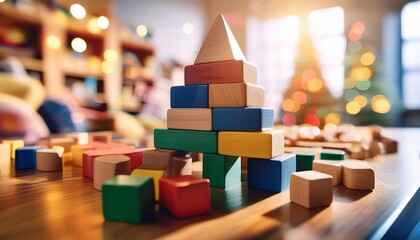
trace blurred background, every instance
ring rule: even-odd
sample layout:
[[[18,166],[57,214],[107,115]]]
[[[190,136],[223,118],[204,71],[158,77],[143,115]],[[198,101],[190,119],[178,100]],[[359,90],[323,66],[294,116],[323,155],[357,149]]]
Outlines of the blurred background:
[[[21,137],[33,141],[53,133],[114,130],[125,137],[140,137],[149,129],[166,126],[166,111],[169,106],[169,90],[171,85],[183,85],[183,68],[193,62],[207,31],[218,14],[223,14],[248,60],[258,66],[258,84],[264,87],[266,92],[266,106],[275,109],[275,123],[286,126],[308,124],[323,129],[345,123],[357,125],[377,125],[397,127],[420,127],[420,119],[420,62],[420,1],[391,0],[387,1],[337,0],[314,1],[304,0],[291,1],[275,0],[96,0],[75,1],[54,0],[0,0],[0,138]]]

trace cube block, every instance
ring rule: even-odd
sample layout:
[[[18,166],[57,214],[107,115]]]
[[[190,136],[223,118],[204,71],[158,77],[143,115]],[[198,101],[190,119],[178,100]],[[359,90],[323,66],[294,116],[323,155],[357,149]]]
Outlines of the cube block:
[[[154,186],[154,196],[156,201],[160,200],[159,199],[159,179],[163,178],[165,173],[165,170],[148,169],[141,167],[140,168],[134,169],[131,174],[133,176],[138,176],[149,177],[153,178]]]
[[[332,176],[333,178],[333,184],[334,186],[338,185],[342,183],[342,162],[344,161],[330,160],[314,160],[312,164],[314,165],[312,167],[314,171],[316,171],[321,172]]]
[[[315,153],[311,152],[305,152],[301,151],[303,152],[294,152],[292,153],[296,154],[296,171],[303,171],[312,170],[312,164],[315,158]]]
[[[203,154],[203,178],[206,178],[210,180],[210,186],[213,187],[225,188],[237,183],[241,182],[241,157],[219,155],[217,154]]]
[[[15,159],[15,151],[17,148],[24,147],[24,141],[19,139],[15,140],[3,140],[2,143],[5,144],[10,144],[10,154],[12,159]]]
[[[263,107],[265,98],[264,92],[264,88],[260,86],[248,83],[231,83],[227,84],[209,84],[209,108],[233,108],[256,107]]]
[[[213,131],[260,131],[267,130],[273,127],[274,117],[274,113],[273,109],[267,108],[214,108],[213,111]]]
[[[36,169],[36,165],[37,163],[36,159],[37,155],[37,150],[44,149],[47,147],[37,146],[39,147],[25,147],[17,148],[15,152],[16,153],[15,160],[15,169],[18,170],[29,170]]]
[[[94,188],[100,191],[102,190],[102,184],[107,180],[114,176],[119,175],[130,175],[131,171],[130,162],[130,158],[124,155],[105,155],[103,156],[99,156],[94,159],[94,173],[93,178],[94,176],[93,182]]]
[[[344,160],[345,158],[345,152],[341,150],[323,150],[320,155],[321,160]]]
[[[371,190],[375,188],[375,174],[373,168],[369,166],[366,162],[358,160],[344,160],[343,163],[343,182],[344,186],[351,189],[364,190]]]
[[[60,151],[56,149],[42,149],[37,151],[37,158],[36,156],[37,162],[37,170],[46,171],[61,171],[62,169],[62,151]]]
[[[167,109],[167,127],[170,129],[198,130],[205,131],[212,131],[212,109],[208,108],[175,108],[173,109]]]
[[[176,150],[189,151],[208,153],[217,153],[217,132],[214,132],[186,130],[160,129],[158,128],[154,130],[154,145],[156,148]]]
[[[170,102],[171,108],[208,108],[208,85],[192,85],[190,86],[172,86],[170,90]]]

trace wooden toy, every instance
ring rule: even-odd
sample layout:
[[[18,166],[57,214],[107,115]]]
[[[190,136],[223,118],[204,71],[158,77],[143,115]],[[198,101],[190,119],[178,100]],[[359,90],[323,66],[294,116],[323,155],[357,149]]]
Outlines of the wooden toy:
[[[248,158],[248,179],[248,187],[254,189],[276,192],[281,192],[289,188],[290,184],[290,177],[292,173],[296,171],[296,155],[292,154],[283,154],[271,159]]]
[[[97,142],[108,143],[112,142],[112,132],[90,132],[89,135],[89,142]]]
[[[268,130],[273,127],[274,115],[273,109],[269,108],[214,108],[213,111],[213,131],[258,131]]]
[[[75,144],[75,140],[72,138],[51,138],[49,141],[49,147],[56,146],[60,146],[64,148],[64,152],[70,152],[71,150],[71,146]]]
[[[94,147],[94,149],[114,149],[119,148],[124,149],[122,148],[128,149],[132,149],[135,147],[126,144],[113,142],[103,143],[105,142],[91,142],[88,144]]]
[[[320,155],[321,160],[344,160],[345,156],[345,152],[341,150],[323,150]]]
[[[306,152],[313,153],[315,157],[314,158],[314,159],[318,159],[320,158],[320,154],[323,149],[318,147],[304,148],[306,147],[285,147],[284,149],[285,153],[291,153],[302,152]]]
[[[207,35],[195,60],[194,64],[199,64],[211,62],[215,62],[231,60],[246,60],[234,36],[224,18],[222,15],[218,15],[210,29]]]
[[[171,108],[209,108],[208,85],[192,85],[190,86],[172,86],[170,90],[170,104]]]
[[[227,132],[221,131],[218,135],[218,154],[224,155],[237,156],[241,156],[257,158],[270,159],[284,153],[284,132],[281,130],[269,130],[271,131],[259,132]]]
[[[81,145],[85,145],[89,143],[89,133],[85,132],[78,132],[74,133],[71,133],[65,134],[65,137],[68,138],[73,138],[76,144]]]
[[[15,159],[15,151],[17,148],[24,147],[24,141],[22,140],[3,140],[2,143],[5,144],[10,144],[10,154],[12,159]]]
[[[172,174],[170,175],[174,176],[191,175],[192,175],[192,158],[188,157],[173,157],[172,160],[171,166]]]
[[[94,149],[93,146],[89,145],[74,145],[71,147],[72,161],[74,166],[81,167],[83,166],[83,152],[88,150],[92,150]]]
[[[206,178],[210,180],[210,186],[213,187],[225,188],[237,183],[241,183],[241,158],[239,157],[219,155],[217,154],[203,154],[203,178]]]
[[[252,64],[245,61],[239,60],[241,61],[229,61],[185,66],[185,85],[208,84],[236,83],[241,83],[245,82],[255,84],[257,84],[257,68]]]
[[[315,171],[321,172],[332,176],[333,178],[333,184],[334,186],[338,185],[342,183],[342,161],[332,160],[314,160],[312,163],[312,169]]]
[[[195,152],[189,152],[188,156],[191,157],[193,162],[202,161],[203,161],[203,153]]]
[[[390,153],[396,153],[398,149],[398,142],[394,140],[387,137],[382,137],[381,142],[384,146],[385,153],[389,154]]]
[[[161,178],[159,181],[160,200],[159,201],[161,207],[168,210],[173,215],[178,218],[185,218],[210,212],[211,207],[210,194],[210,189],[209,180],[188,175],[183,176],[178,176],[165,178]]]
[[[11,158],[11,144],[7,143],[0,143],[0,163],[3,162],[10,162]]]
[[[354,159],[364,160],[364,159],[368,158],[368,150],[365,148],[361,146],[357,146],[349,151],[349,158]]]
[[[153,178],[149,177],[122,175],[118,175],[111,178],[103,183],[102,192],[102,205],[104,218],[109,221],[116,221],[134,223],[142,222],[148,218],[154,211],[155,206]]]
[[[47,147],[40,146],[36,146],[34,147],[25,147],[17,148],[15,152],[16,156],[15,163],[15,169],[18,170],[29,170],[36,169],[36,164],[37,150],[44,149]]]
[[[36,161],[37,164],[36,167],[37,170],[46,171],[61,171],[62,169],[62,155],[60,155],[60,153],[62,154],[62,152],[56,149],[40,149],[42,150],[37,150]]]
[[[151,177],[153,178],[154,185],[154,189],[155,199],[157,202],[159,199],[159,179],[163,178],[165,173],[165,170],[153,169],[148,169],[148,167],[150,167],[145,164],[144,164],[138,168],[134,169],[131,173],[132,176],[136,176]]]
[[[64,147],[60,146],[53,146],[50,148],[56,150],[59,156],[63,156],[64,152],[65,152]]]
[[[167,109],[167,127],[170,129],[180,129],[191,130],[212,131],[212,109],[208,108],[176,108],[174,109]]]
[[[344,186],[351,189],[364,190],[371,190],[375,188],[375,175],[374,171],[365,161],[355,160],[344,160],[343,163],[343,182]]]
[[[217,132],[205,131],[182,130],[164,129],[160,129],[158,128],[154,130],[154,145],[156,148],[176,150],[189,151],[201,152],[206,153],[217,153]]]
[[[152,149],[144,152],[143,157],[143,165],[147,165],[150,166],[149,169],[166,169],[165,176],[171,176],[172,174],[172,158],[175,156],[181,156],[179,157],[185,156],[186,153],[182,151],[171,150],[161,149]]]
[[[94,159],[94,165],[93,184],[95,189],[102,191],[102,184],[107,180],[117,175],[130,175],[131,171],[130,162],[130,158],[124,155],[106,155],[104,156],[99,156]]]
[[[315,153],[311,152],[301,151],[297,152],[293,152],[296,156],[296,171],[303,171],[312,170],[312,165],[315,158]]]
[[[315,171],[304,171],[300,172],[292,173],[290,181],[290,201],[307,208],[311,208],[324,207],[330,205],[332,201],[333,189],[333,183],[332,176],[322,173]]]
[[[368,157],[371,158],[372,158],[380,154],[381,154],[385,153],[385,149],[383,144],[381,142],[377,141],[371,141],[368,147]]]
[[[263,107],[265,99],[264,94],[264,88],[260,86],[248,83],[230,83],[226,84],[209,84],[209,108],[231,108],[254,107]]]

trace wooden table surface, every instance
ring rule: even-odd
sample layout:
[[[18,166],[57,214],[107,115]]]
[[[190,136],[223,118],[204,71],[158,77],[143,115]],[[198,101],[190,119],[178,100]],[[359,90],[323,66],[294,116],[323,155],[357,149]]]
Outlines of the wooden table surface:
[[[420,129],[386,129],[386,133],[399,141],[399,150],[397,154],[382,155],[368,160],[376,172],[376,185],[373,191],[350,190],[341,185],[334,188],[333,203],[328,207],[309,210],[289,202],[289,190],[276,194],[246,188],[246,174],[243,174],[242,184],[237,184],[226,189],[211,188],[212,210],[210,214],[183,220],[179,220],[159,211],[145,223],[131,224],[104,221],[102,214],[101,193],[93,188],[92,181],[82,177],[81,168],[66,166],[62,172],[49,173],[33,171],[15,172],[7,161],[0,164],[0,239],[117,239],[154,239],[159,237],[167,239],[335,239],[362,239],[370,237],[398,207],[420,187],[420,162],[419,157]]]

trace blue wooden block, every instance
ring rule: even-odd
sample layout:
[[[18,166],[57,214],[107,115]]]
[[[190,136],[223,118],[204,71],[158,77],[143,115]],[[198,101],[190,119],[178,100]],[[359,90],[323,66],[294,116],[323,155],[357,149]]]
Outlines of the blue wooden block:
[[[248,187],[250,188],[268,191],[277,192],[281,192],[290,187],[290,177],[292,173],[296,171],[296,155],[292,154],[284,154],[271,159],[266,159],[248,158]]]
[[[273,109],[269,108],[214,108],[213,111],[213,131],[261,131],[269,128],[273,128],[274,118],[274,113]]]
[[[36,162],[37,150],[43,149],[47,148],[43,146],[36,146],[34,147],[27,147],[17,148],[15,152],[15,169],[18,170],[27,170],[36,169]]]
[[[171,86],[170,101],[171,108],[208,108],[208,85],[191,85],[189,86]]]

